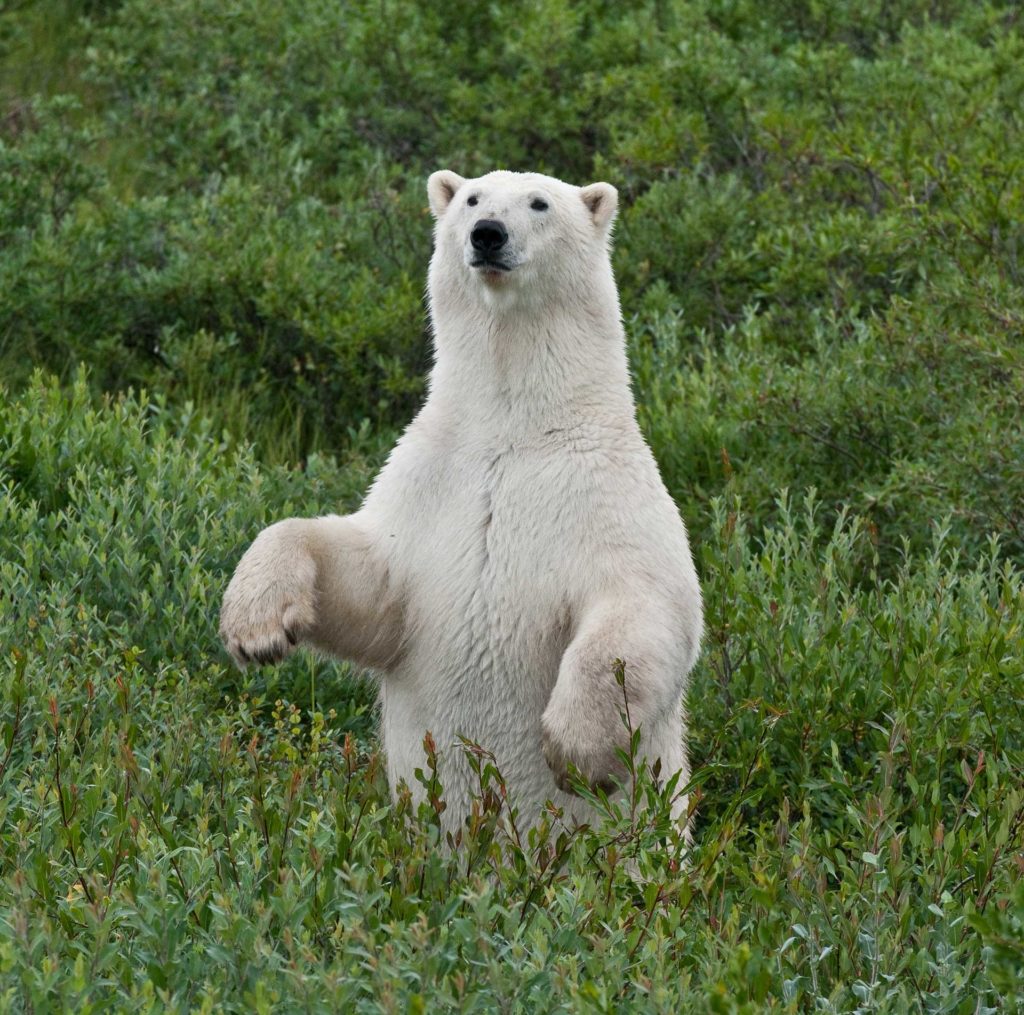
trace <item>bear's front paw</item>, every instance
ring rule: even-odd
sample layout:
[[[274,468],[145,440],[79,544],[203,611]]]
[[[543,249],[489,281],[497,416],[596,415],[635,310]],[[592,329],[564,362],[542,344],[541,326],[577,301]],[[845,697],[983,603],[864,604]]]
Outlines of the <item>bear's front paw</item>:
[[[578,716],[570,716],[549,707],[542,717],[542,746],[545,759],[554,776],[557,787],[567,793],[575,793],[570,776],[570,766],[576,769],[582,777],[593,789],[611,793],[616,787],[616,783],[626,780],[628,772],[616,749],[629,746],[624,742],[625,729],[621,738]]]
[[[279,661],[289,654],[315,623],[316,567],[311,554],[290,540],[275,526],[261,533],[240,561],[226,591],[221,611],[220,634],[225,646],[241,667],[252,661],[263,664]]]

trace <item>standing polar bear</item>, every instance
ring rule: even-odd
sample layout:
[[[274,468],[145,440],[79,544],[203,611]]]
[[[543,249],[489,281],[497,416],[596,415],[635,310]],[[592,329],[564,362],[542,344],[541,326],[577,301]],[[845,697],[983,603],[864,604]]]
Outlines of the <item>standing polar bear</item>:
[[[701,597],[685,529],[635,420],[617,292],[610,263],[610,235],[618,193],[606,182],[579,188],[541,174],[499,171],[471,180],[440,170],[427,183],[436,230],[428,287],[436,353],[428,399],[391,454],[360,510],[349,516],[283,520],[260,533],[240,562],[224,597],[220,634],[238,663],[277,661],[302,642],[381,673],[381,731],[392,789],[404,781],[416,794],[415,769],[424,767],[424,735],[433,733],[449,831],[462,825],[478,783],[459,740],[466,737],[493,754],[523,824],[535,823],[549,799],[571,820],[593,821],[592,807],[569,791],[570,763],[592,784],[610,787],[624,772],[616,750],[629,746],[623,719],[623,692],[647,762],[659,760],[661,777],[688,772],[682,699],[702,634]],[[624,662],[625,689],[617,684],[616,660]]]

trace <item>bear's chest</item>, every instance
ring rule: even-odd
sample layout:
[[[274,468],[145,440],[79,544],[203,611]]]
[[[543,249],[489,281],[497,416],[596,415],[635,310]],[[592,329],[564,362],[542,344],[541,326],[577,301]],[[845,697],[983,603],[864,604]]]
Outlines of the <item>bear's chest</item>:
[[[562,626],[579,589],[588,587],[588,546],[600,508],[593,478],[596,461],[584,461],[580,453],[550,443],[530,446],[493,444],[473,447],[410,448],[407,454],[394,457],[375,492],[374,510],[385,509],[392,575],[409,593],[418,624],[481,643],[513,644],[521,634],[535,644],[544,631]]]
[[[539,720],[570,636],[570,618],[586,563],[574,520],[584,493],[570,461],[547,450],[487,447],[411,454],[408,466],[397,460],[380,493],[386,495],[391,574],[405,592],[410,636],[403,662],[382,694],[389,755],[419,748],[423,727],[430,728],[442,745],[464,735],[492,750],[513,775],[525,743],[531,756],[539,755]]]
[[[574,567],[580,548],[577,538],[580,531],[573,518],[583,507],[581,484],[568,455],[512,447],[451,455],[438,462],[437,475],[443,477],[434,489],[434,496],[424,500],[414,513],[419,534],[409,546],[416,565],[431,570],[444,564],[458,574],[461,584],[483,592],[490,589],[530,590],[537,599],[551,583],[559,583],[559,573]]]

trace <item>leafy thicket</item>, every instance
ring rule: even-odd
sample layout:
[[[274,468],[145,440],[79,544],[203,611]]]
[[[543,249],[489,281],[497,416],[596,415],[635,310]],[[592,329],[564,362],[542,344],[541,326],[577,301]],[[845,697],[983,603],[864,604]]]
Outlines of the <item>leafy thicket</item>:
[[[0,813],[0,997],[17,1010],[391,1010],[786,1010],[1011,1010],[1024,997],[1021,882],[1024,582],[993,544],[973,562],[959,561],[939,531],[930,550],[900,566],[891,579],[857,577],[879,562],[865,524],[850,518],[824,528],[814,498],[778,502],[778,519],[762,543],[751,538],[746,517],[718,506],[701,547],[710,631],[691,697],[697,844],[687,865],[666,804],[642,774],[600,829],[513,841],[492,834],[502,807],[499,776],[481,755],[481,808],[454,857],[439,851],[433,810],[390,803],[372,736],[371,688],[308,656],[239,678],[215,647],[215,608],[238,547],[274,514],[350,504],[368,471],[359,459],[341,469],[314,457],[305,473],[264,467],[158,404],[124,398],[95,410],[82,380],[68,393],[39,380],[0,413],[0,577],[1,582]],[[643,817],[630,803],[651,798]]]
[[[240,0],[39,0],[0,11],[0,658],[0,1007],[17,1011],[203,1010],[1012,1011],[1024,1009],[1024,297],[1024,28],[1017,5],[940,2],[536,2],[506,5]],[[375,746],[371,687],[346,669],[304,656],[239,677],[215,644],[218,600],[244,544],[272,518],[352,508],[423,393],[430,348],[422,296],[430,239],[424,177],[442,165],[470,175],[496,167],[542,169],[578,183],[607,178],[623,195],[615,250],[641,421],[692,531],[707,600],[709,633],[690,697],[696,840],[687,865],[658,795],[642,772],[602,828],[514,843],[493,837],[502,781],[480,754],[481,809],[454,858],[439,850],[433,811],[389,800]]]
[[[128,0],[88,6],[66,85],[78,98],[43,98],[10,88],[0,138],[0,367],[13,384],[41,365],[65,375],[84,360],[98,389],[144,385],[200,409],[279,460],[342,445],[364,419],[377,431],[405,423],[421,397],[430,350],[422,295],[431,239],[423,182],[429,171],[447,165],[469,176],[495,167],[536,168],[579,183],[605,177],[623,190],[616,256],[646,427],[685,507],[706,512],[708,497],[729,489],[761,518],[780,484],[816,484],[828,508],[844,502],[869,515],[886,546],[929,539],[921,519],[949,509],[956,539],[977,553],[976,533],[1001,528],[1017,553],[1024,549],[1022,412],[1024,35],[1017,6],[897,2],[873,5],[731,2],[629,4],[536,2],[510,15],[497,5],[235,0]],[[19,11],[0,23],[31,87],[35,33],[15,31],[31,18]]]

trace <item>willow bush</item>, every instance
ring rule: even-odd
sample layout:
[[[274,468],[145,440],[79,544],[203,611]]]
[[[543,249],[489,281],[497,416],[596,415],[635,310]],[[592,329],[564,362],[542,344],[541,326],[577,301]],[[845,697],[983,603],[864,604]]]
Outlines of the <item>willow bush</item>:
[[[1015,3],[562,2],[498,5],[239,0],[31,0],[0,11],[0,790],[0,997],[10,1010],[321,1011],[1019,1011],[1023,1007],[1024,597],[1024,270],[1021,266],[1024,34]],[[375,741],[372,681],[304,654],[280,667],[234,672],[215,639],[219,596],[244,544],[272,518],[353,508],[422,395],[431,352],[423,294],[431,237],[424,178],[445,165],[468,176],[503,166],[615,183],[622,196],[615,251],[640,420],[691,530],[708,605],[708,635],[690,695],[695,843],[688,860],[657,791],[640,771],[600,827],[509,841],[496,835],[502,778],[478,747],[481,805],[454,857],[440,850],[434,812],[388,796]]]

